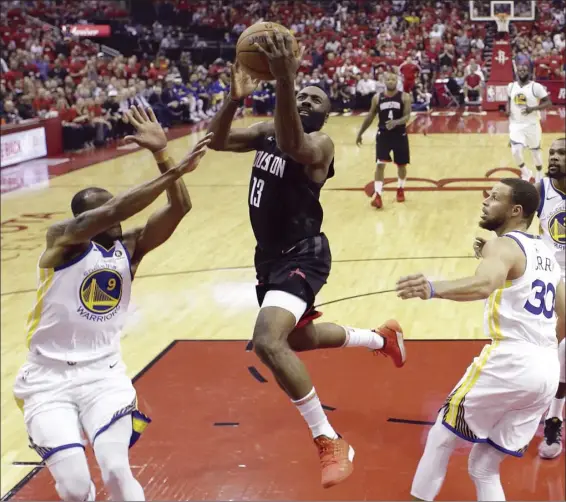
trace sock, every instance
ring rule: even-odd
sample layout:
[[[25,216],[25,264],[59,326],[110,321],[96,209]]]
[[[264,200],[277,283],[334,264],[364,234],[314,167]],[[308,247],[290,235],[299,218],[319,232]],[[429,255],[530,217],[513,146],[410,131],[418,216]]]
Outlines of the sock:
[[[542,166],[536,166],[535,179],[535,180],[537,183],[541,181],[543,177]]]
[[[383,349],[384,345],[384,338],[380,335],[368,329],[362,329],[347,327],[343,327],[346,331],[346,340],[343,347],[366,347],[373,350]]]
[[[381,195],[383,186],[383,181],[374,181],[374,189],[377,194]]]
[[[304,398],[297,401],[292,401],[296,406],[311,430],[313,438],[323,435],[331,439],[335,439],[339,437],[330,424],[319,400],[314,387]]]
[[[406,180],[406,177],[405,179],[399,178],[398,179],[398,188],[404,188]]]
[[[528,180],[532,174],[530,169],[523,163],[520,167],[522,178]]]
[[[566,400],[566,398],[557,399],[559,398],[553,398],[547,415],[547,419],[550,418],[558,418],[563,421],[563,410]]]

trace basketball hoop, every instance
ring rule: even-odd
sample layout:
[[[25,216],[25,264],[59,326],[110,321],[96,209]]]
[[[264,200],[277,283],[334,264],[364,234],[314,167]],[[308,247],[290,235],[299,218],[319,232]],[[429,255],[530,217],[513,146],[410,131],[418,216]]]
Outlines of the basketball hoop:
[[[495,19],[497,26],[498,32],[502,32],[507,33],[509,32],[510,15],[505,13],[497,13],[499,14],[495,14]]]

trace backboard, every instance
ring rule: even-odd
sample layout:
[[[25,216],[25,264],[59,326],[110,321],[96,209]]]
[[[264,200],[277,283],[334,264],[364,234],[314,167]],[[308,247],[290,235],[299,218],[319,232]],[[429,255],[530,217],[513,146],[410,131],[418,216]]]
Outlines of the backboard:
[[[473,21],[494,21],[497,14],[507,14],[510,21],[535,21],[535,6],[536,2],[533,0],[493,0],[489,1],[481,0],[469,0],[469,5],[470,19]]]

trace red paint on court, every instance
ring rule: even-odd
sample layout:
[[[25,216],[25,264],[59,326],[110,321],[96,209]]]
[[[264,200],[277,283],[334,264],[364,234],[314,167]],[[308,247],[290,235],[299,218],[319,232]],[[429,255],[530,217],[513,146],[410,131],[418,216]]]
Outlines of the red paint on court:
[[[135,475],[144,487],[148,500],[408,500],[411,481],[429,429],[427,425],[388,421],[392,418],[410,421],[432,421],[448,393],[485,342],[447,341],[408,341],[408,362],[404,368],[396,369],[389,359],[375,356],[363,349],[324,350],[301,355],[309,369],[323,403],[337,409],[328,412],[331,423],[356,448],[355,473],[343,484],[328,490],[321,489],[317,454],[308,430],[297,411],[276,385],[268,371],[242,341],[182,341],[174,344],[136,383],[141,409],[152,417],[153,422],[131,451],[131,461]],[[550,461],[540,460],[536,454],[540,431],[523,459],[509,458],[502,465],[502,479],[508,500],[565,500],[565,457]],[[439,500],[475,500],[475,492],[467,474],[467,447],[454,454]],[[49,472],[44,468],[15,494],[14,500],[58,500]],[[97,500],[105,499],[98,468],[91,463],[93,477],[98,489]],[[249,366],[254,366],[269,382],[261,383],[249,373]],[[218,422],[240,423],[236,426],[214,426]]]

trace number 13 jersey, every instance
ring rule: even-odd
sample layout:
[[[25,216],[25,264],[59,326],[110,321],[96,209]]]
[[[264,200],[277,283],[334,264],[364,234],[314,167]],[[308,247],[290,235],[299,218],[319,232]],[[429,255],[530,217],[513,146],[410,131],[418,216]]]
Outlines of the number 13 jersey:
[[[505,233],[505,237],[514,239],[526,255],[526,265],[524,273],[520,278],[506,282],[504,287],[493,292],[486,301],[484,316],[484,328],[486,335],[495,341],[508,340],[525,342],[540,346],[557,347],[555,303],[556,290],[561,278],[561,270],[551,249],[545,245],[540,237],[517,231]]]
[[[254,234],[259,247],[265,250],[280,251],[286,250],[300,240],[320,234],[323,218],[323,211],[319,199],[324,183],[316,183],[307,176],[304,166],[279,150],[274,134],[264,137],[256,153],[252,168],[248,197],[250,219]],[[334,175],[334,159],[329,168],[327,179]]]

